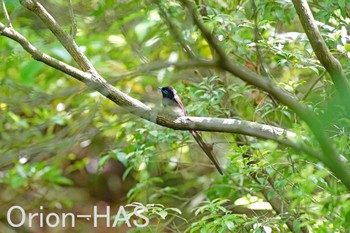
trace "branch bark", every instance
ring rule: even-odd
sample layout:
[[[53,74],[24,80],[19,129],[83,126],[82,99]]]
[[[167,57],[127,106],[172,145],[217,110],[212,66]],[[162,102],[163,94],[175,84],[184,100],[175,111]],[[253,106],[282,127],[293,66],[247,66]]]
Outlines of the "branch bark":
[[[14,26],[12,26],[10,18],[8,14],[7,9],[5,5],[4,0],[0,0],[1,7],[5,17],[6,22],[8,26],[8,27],[12,28]]]
[[[320,32],[317,26],[311,11],[306,0],[293,0],[293,3],[302,25],[312,47],[318,59],[325,68],[330,75],[341,100],[343,105],[347,108],[348,113],[350,113],[350,102],[348,101],[350,93],[350,85],[340,63],[331,53],[325,42],[322,37]]]

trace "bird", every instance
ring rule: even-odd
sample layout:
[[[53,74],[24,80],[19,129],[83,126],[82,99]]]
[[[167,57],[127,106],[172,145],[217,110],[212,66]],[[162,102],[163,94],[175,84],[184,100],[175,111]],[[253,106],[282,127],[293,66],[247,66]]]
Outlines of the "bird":
[[[172,87],[171,86],[167,86],[165,87],[158,87],[158,88],[161,92],[163,97],[162,102],[162,104],[165,110],[168,114],[178,116],[176,117],[185,116],[187,114],[184,106],[180,98],[177,94],[176,90]],[[198,144],[208,157],[215,166],[218,171],[223,176],[223,172],[218,162],[214,156],[212,152],[212,146],[210,146],[206,143],[204,141],[201,136],[199,132],[194,130],[189,130],[189,131],[194,138]]]

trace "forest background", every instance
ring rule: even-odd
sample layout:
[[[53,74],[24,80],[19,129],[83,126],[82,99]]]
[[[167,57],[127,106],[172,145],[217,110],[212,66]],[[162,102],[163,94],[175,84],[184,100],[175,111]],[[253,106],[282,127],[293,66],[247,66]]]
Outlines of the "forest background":
[[[349,190],[350,186],[349,147],[350,84],[348,80],[350,71],[350,2],[345,0],[318,1],[292,0],[247,0],[221,1],[192,0],[78,1],[1,0],[0,33],[0,175],[0,232],[91,232],[208,232],[349,232],[350,213]],[[8,225],[7,210],[14,205],[22,206],[28,212],[39,212],[39,206],[44,206],[42,213],[58,213],[91,214],[93,206],[110,207],[115,214],[121,206],[127,207],[128,216],[132,219],[132,208],[141,205],[148,209],[144,214],[150,219],[148,226],[141,229],[122,222],[115,228],[103,226],[95,228],[85,219],[78,219],[75,228],[40,226],[37,221],[32,227],[27,222],[20,229]],[[189,116],[176,119],[168,116],[161,108],[161,94],[156,87],[172,85],[181,97]],[[189,128],[204,131],[202,135],[211,146],[224,170],[224,175],[220,175],[188,133]]]

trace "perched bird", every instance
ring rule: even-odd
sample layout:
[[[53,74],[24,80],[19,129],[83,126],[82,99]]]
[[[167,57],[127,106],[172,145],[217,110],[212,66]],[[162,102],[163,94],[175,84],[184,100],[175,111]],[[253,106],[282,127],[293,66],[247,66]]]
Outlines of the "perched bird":
[[[186,115],[186,111],[182,102],[176,91],[173,87],[169,86],[165,87],[158,87],[158,89],[162,92],[163,98],[162,103],[165,109],[168,113],[169,114],[179,116],[184,116]],[[212,147],[206,144],[203,140],[198,131],[193,130],[189,130],[189,131],[192,135],[196,141],[209,158],[215,166],[221,175],[223,173],[217,161],[212,153]]]

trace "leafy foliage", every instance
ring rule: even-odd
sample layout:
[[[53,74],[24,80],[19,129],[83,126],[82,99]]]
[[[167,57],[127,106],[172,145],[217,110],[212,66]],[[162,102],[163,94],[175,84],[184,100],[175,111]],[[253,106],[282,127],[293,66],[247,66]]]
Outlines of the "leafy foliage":
[[[133,116],[81,83],[33,59],[16,42],[4,37],[0,37],[0,109],[0,196],[0,232],[8,232],[10,228],[6,223],[6,212],[11,205],[23,205],[28,212],[42,205],[53,210],[80,213],[97,203],[115,206],[126,205],[137,206],[141,203],[147,207],[150,225],[142,230],[119,227],[127,232],[286,232],[290,220],[295,232],[302,232],[307,227],[314,232],[349,232],[350,210],[348,190],[321,162],[314,158],[271,141],[265,141],[247,136],[216,133],[203,133],[205,140],[214,144],[214,151],[227,172],[220,177],[188,133],[164,128]],[[119,89],[153,107],[161,105],[157,86],[175,85],[190,115],[244,119],[289,129],[297,133],[299,139],[314,149],[318,147],[308,128],[290,109],[277,103],[271,96],[229,74],[206,67],[176,68],[172,66],[159,66],[167,62],[188,61],[195,57],[210,59],[216,56],[193,21],[191,14],[182,2],[173,0],[155,1],[72,1],[78,30],[75,40],[103,77]],[[314,54],[297,18],[293,5],[290,1],[195,1],[204,24],[219,41],[223,49],[236,63],[272,80],[274,84],[285,90],[306,105],[322,119],[330,139],[345,161],[349,159],[349,120],[334,91],[333,84]],[[309,1],[326,44],[344,68],[346,74],[350,74],[349,14],[350,2],[332,1]],[[40,20],[14,1],[5,1],[14,28],[42,51],[68,64],[75,65],[73,60]],[[65,2],[50,0],[42,3],[66,31],[71,27]],[[88,222],[81,222],[71,232],[97,232]],[[278,212],[276,205],[282,205],[285,212]],[[101,229],[101,232],[112,232],[116,229]]]

